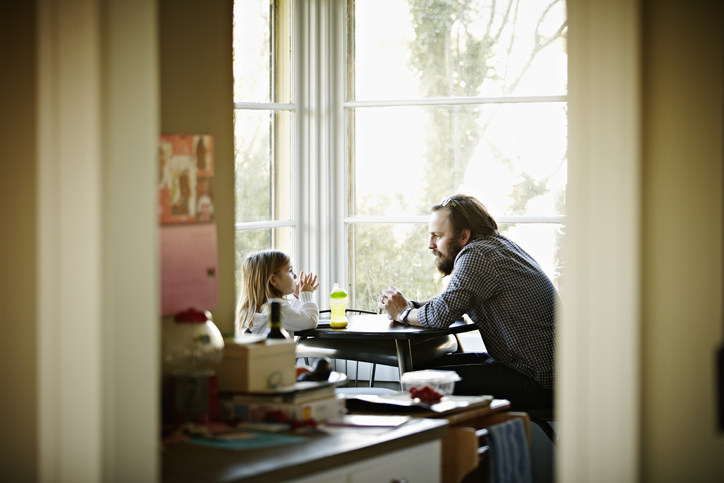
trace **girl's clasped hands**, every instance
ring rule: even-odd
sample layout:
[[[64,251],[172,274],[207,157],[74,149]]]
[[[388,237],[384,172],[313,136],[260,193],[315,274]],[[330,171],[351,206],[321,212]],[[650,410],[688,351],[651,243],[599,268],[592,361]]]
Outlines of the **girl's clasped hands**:
[[[295,298],[299,298],[300,292],[314,292],[318,288],[319,284],[317,280],[317,276],[312,273],[305,274],[304,271],[301,271],[296,284],[294,294]]]

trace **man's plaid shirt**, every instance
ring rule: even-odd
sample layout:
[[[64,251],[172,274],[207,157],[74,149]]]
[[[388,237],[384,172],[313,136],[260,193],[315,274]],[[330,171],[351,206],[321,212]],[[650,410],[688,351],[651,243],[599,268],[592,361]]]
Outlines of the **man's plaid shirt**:
[[[555,287],[534,259],[515,243],[501,235],[493,235],[468,243],[457,255],[448,285],[444,292],[419,309],[418,317],[423,326],[441,328],[461,319],[465,312],[477,325],[489,355],[498,361],[536,380],[545,388],[552,388],[554,384],[554,309],[559,300]]]

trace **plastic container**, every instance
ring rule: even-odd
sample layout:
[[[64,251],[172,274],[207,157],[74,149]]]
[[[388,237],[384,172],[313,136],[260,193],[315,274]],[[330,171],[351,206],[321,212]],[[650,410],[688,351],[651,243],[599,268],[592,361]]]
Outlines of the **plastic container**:
[[[162,365],[164,374],[195,376],[212,374],[214,369],[222,359],[224,348],[224,340],[219,330],[212,320],[210,312],[191,308],[176,315],[172,321],[163,321],[162,338]]]
[[[422,370],[403,373],[401,377],[402,390],[412,393],[421,390],[428,386],[443,396],[452,394],[457,381],[461,380],[460,376],[455,371],[435,370]]]
[[[348,298],[347,293],[335,282],[331,293],[330,294],[330,308],[331,312],[330,327],[333,328],[346,328],[348,321],[345,314]]]

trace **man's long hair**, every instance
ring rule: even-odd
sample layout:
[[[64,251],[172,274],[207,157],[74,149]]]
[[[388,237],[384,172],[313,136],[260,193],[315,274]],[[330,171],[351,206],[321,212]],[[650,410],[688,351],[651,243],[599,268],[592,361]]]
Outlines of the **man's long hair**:
[[[498,225],[482,203],[474,197],[462,194],[456,194],[442,201],[440,204],[435,205],[430,209],[434,212],[446,207],[449,208],[450,218],[451,223],[457,236],[464,229],[470,230],[471,234],[470,240],[474,240],[498,233]]]
[[[272,285],[270,279],[272,274],[276,273],[291,259],[284,253],[277,250],[263,250],[248,254],[242,262],[240,296],[235,323],[235,330],[238,335],[250,325],[256,312],[260,312],[265,302],[271,298],[279,298],[283,295]]]

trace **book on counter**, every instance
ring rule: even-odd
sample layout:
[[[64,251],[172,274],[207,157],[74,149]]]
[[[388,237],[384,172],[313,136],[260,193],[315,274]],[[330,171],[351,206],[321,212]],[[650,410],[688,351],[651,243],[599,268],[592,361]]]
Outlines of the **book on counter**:
[[[235,392],[225,393],[221,395],[222,410],[225,420],[233,421],[257,422],[275,420],[284,420],[300,422],[313,420],[319,422],[341,417],[344,411],[345,402],[335,394],[335,388],[346,380],[346,375],[332,372],[328,381],[320,382],[298,382],[289,386],[251,392]]]
[[[344,399],[336,396],[333,390],[323,393],[305,394],[304,398],[286,398],[279,396],[260,396],[236,394],[229,398],[222,400],[222,412],[226,420],[251,422],[274,421],[280,422],[287,421],[301,422],[310,421],[320,422],[341,417],[344,411],[345,404]]]
[[[279,403],[298,403],[315,400],[335,395],[335,386],[331,386],[318,387],[302,391],[271,393],[233,393],[229,395],[232,400],[236,402],[257,401],[261,401]]]
[[[426,417],[447,416],[462,411],[490,406],[494,398],[489,395],[473,396],[451,395],[445,396],[438,402],[431,404],[424,403],[418,399],[411,398],[409,393],[404,391],[383,395],[367,394],[354,394],[345,396],[345,406],[352,413],[361,413],[406,414],[418,417]]]

